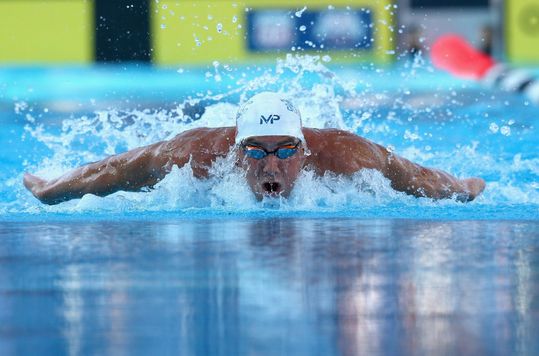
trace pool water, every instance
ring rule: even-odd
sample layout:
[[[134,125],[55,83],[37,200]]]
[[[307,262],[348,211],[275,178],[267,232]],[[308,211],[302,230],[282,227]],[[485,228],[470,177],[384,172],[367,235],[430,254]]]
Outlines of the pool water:
[[[146,66],[69,68],[0,68],[0,183],[0,354],[149,354],[347,354],[538,354],[539,309],[539,155],[537,133],[539,108],[521,96],[500,92],[449,77],[420,62],[385,68],[333,65],[317,58],[290,56],[270,66],[155,69]],[[484,194],[471,203],[411,197],[391,190],[388,181],[375,171],[362,171],[351,177],[316,177],[307,171],[302,174],[290,198],[257,202],[245,184],[245,176],[234,168],[232,156],[217,162],[208,180],[194,180],[188,168],[175,168],[152,192],[119,192],[102,199],[92,195],[54,206],[43,206],[22,187],[22,176],[26,170],[49,179],[81,164],[176,135],[195,126],[232,126],[238,104],[262,89],[288,92],[302,113],[305,127],[338,127],[371,139],[422,165],[443,169],[459,177],[480,176],[488,182]]]
[[[202,355],[299,354],[311,355],[416,354],[536,354],[539,350],[539,221],[448,221],[393,219],[322,219],[300,218],[244,219],[219,218],[199,219],[149,218],[142,216],[133,220],[44,218],[42,222],[0,222],[0,354],[122,354],[133,355],[162,354]]]

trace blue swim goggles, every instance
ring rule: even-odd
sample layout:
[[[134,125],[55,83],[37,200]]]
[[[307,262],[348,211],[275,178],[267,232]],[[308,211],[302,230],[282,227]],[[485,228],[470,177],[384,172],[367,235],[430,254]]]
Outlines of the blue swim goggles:
[[[268,151],[260,146],[246,144],[242,144],[243,149],[246,156],[258,160],[262,159],[270,154],[273,154],[280,159],[284,159],[288,158],[292,156],[297,152],[300,141],[294,145],[285,145],[278,148],[272,151]]]

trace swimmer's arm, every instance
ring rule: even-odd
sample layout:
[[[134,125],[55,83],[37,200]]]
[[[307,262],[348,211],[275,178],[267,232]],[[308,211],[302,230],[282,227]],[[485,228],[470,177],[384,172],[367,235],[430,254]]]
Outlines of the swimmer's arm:
[[[24,177],[24,185],[37,199],[46,204],[56,204],[73,199],[80,198],[86,194],[92,194],[100,196],[105,196],[120,190],[129,191],[138,191],[145,187],[152,187],[168,173],[172,164],[184,165],[187,161],[187,157],[183,163],[178,159],[172,160],[168,146],[168,142],[160,142],[149,146],[139,148],[79,167],[55,179],[47,181],[33,175],[26,173]]]
[[[396,190],[418,197],[427,197],[435,199],[440,199],[456,197],[457,200],[465,202],[475,199],[485,188],[485,183],[483,179],[479,178],[475,178],[459,179],[441,170],[423,167],[408,160],[386,151],[386,163],[383,172],[386,178],[390,179],[392,187]]]

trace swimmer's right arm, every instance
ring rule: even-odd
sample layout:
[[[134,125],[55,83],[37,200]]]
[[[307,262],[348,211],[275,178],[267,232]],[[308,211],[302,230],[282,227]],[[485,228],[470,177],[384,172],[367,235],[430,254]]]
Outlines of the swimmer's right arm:
[[[138,191],[145,187],[152,187],[167,174],[173,164],[182,165],[186,163],[187,159],[173,159],[170,153],[170,142],[164,141],[152,145],[139,148],[79,167],[57,178],[47,181],[28,173],[24,174],[24,185],[37,198],[43,203],[51,205],[78,198],[86,194],[93,194],[99,196],[105,196],[120,190],[129,191]]]

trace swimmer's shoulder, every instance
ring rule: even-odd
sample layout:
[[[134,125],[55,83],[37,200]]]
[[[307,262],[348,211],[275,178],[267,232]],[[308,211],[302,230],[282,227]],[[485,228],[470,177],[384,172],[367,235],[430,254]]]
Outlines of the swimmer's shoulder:
[[[320,129],[304,128],[303,131],[308,149],[311,153],[312,164],[320,167],[322,171],[328,170],[337,173],[341,173],[350,174],[362,168],[381,168],[384,157],[382,152],[383,148],[369,140],[348,131],[333,128],[327,129]]]
[[[236,129],[235,127],[223,127],[215,128],[201,127],[187,130],[177,135],[169,141],[163,142],[162,150],[170,153],[176,156],[190,156],[195,155],[203,160],[210,159],[216,156],[226,155],[234,144]]]
[[[235,137],[236,129],[235,127],[218,127],[214,128],[208,127],[200,127],[184,131],[175,136],[172,140],[196,140],[194,141],[203,140],[209,140],[222,139],[228,141]]]
[[[229,153],[235,142],[235,127],[231,127],[209,128],[205,127],[203,128],[197,128],[185,131],[179,134],[169,141],[163,141],[158,155],[162,160],[166,159],[168,165],[176,164],[180,167],[189,162],[193,171],[194,176],[201,178],[208,176],[208,169],[218,157],[224,157]]]
[[[201,127],[187,130],[175,136],[170,142],[174,144],[178,144],[184,146],[202,146],[219,147],[224,146],[228,147],[234,145],[236,132],[236,127],[219,127],[217,128]]]

